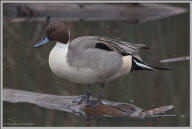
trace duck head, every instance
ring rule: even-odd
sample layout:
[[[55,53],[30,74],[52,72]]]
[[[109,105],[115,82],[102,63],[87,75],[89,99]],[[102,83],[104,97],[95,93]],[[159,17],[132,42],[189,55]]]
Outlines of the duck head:
[[[50,41],[57,41],[61,43],[66,44],[70,42],[70,33],[68,28],[64,23],[58,22],[53,23],[49,24],[46,28],[46,32],[43,37],[41,41],[34,45],[34,47],[38,47],[42,46]]]

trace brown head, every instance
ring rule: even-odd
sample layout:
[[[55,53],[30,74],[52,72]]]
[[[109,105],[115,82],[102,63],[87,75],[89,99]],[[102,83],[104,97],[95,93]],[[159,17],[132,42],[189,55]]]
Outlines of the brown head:
[[[46,28],[46,32],[41,41],[35,45],[33,46],[35,47],[39,47],[49,42],[50,41],[57,41],[61,43],[67,44],[70,40],[70,33],[68,28],[64,23],[58,22],[53,23],[49,24]]]

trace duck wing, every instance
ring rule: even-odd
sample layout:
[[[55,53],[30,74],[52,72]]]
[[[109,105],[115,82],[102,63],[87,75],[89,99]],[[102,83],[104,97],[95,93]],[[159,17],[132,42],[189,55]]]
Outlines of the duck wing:
[[[140,61],[142,62],[142,60],[138,54],[140,51],[140,49],[149,49],[145,46],[147,45],[139,44],[135,44],[123,41],[121,41],[105,37],[93,36],[83,36],[85,37],[80,37],[74,40],[72,44],[79,47],[86,48],[95,48],[104,50],[109,51],[114,51],[122,55],[122,56],[131,55],[136,58]]]
[[[98,43],[102,43],[112,50],[117,52],[121,54],[122,55],[133,55],[140,52],[138,51],[141,49],[147,49],[146,45],[140,44],[134,44],[122,41],[117,40],[104,37],[98,37],[98,41],[102,41]],[[98,45],[99,44],[96,44],[96,49]]]

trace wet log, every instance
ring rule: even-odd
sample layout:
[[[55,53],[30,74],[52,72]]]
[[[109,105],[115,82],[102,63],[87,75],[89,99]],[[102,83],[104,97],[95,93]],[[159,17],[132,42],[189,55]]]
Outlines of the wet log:
[[[51,17],[53,21],[77,21],[82,20],[86,21],[97,20],[121,20],[126,21],[132,23],[138,23],[150,20],[158,19],[176,15],[184,13],[187,11],[186,9],[174,6],[163,4],[141,3],[106,3],[24,3],[6,3],[3,7],[4,18],[9,19],[9,21],[14,22],[19,22],[24,21],[30,18],[30,21],[44,21],[45,17],[49,16]]]
[[[115,102],[104,100],[102,102],[98,107],[87,106],[86,101],[82,101],[83,96],[63,96],[46,94],[31,92],[22,90],[10,89],[3,89],[3,100],[4,102],[17,103],[19,102],[36,104],[37,105],[44,108],[63,111],[72,113],[77,115],[80,116],[94,115],[104,117],[128,117],[137,118],[154,117],[165,112],[175,107],[173,105],[165,106],[146,111],[142,111],[142,109],[132,104]],[[96,98],[90,97],[91,101],[92,100]]]

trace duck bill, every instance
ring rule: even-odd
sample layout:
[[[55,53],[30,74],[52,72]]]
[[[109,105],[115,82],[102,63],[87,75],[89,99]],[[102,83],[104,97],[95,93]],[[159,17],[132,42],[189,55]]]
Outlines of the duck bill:
[[[34,47],[38,47],[42,46],[47,43],[49,42],[49,40],[47,36],[45,35],[41,41],[34,45]]]

